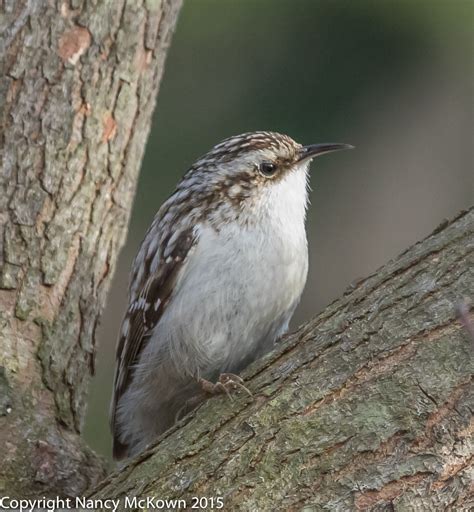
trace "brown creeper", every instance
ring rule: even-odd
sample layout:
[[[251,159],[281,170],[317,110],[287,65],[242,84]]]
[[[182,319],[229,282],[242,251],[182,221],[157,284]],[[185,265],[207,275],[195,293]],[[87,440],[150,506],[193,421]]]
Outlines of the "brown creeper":
[[[311,159],[324,153],[353,147],[345,144],[321,144],[302,146],[285,135],[269,132],[256,132],[243,134],[226,139],[197,161],[184,176],[171,196],[161,207],[147,233],[133,264],[129,293],[129,305],[123,320],[117,351],[117,362],[111,411],[111,426],[114,438],[114,457],[121,458],[138,453],[159,434],[171,426],[180,412],[203,397],[204,391],[225,390],[239,384],[239,378],[233,375],[272,347],[275,341],[286,331],[306,281],[308,262],[305,222],[308,168]],[[210,384],[223,375],[216,385]]]

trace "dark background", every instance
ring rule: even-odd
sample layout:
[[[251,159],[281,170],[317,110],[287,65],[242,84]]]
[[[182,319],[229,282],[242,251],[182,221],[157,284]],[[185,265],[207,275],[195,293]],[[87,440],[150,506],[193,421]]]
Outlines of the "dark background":
[[[113,373],[116,337],[125,305],[129,267],[145,231],[162,202],[172,191],[177,181],[194,160],[224,137],[248,131],[269,130],[284,132],[303,144],[322,142],[344,142],[354,144],[357,150],[321,157],[312,165],[312,189],[308,225],[310,268],[305,294],[292,322],[294,326],[313,316],[339,295],[351,282],[372,272],[413,243],[429,234],[444,218],[451,217],[474,202],[473,146],[473,48],[474,2],[467,0],[185,0],[167,63],[135,201],[127,245],[122,253],[100,332],[97,375],[92,382],[85,434],[91,446],[104,455],[111,455],[107,418]]]

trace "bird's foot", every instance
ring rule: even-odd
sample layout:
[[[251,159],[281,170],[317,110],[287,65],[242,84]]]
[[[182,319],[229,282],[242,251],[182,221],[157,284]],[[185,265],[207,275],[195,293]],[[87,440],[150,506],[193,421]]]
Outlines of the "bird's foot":
[[[213,383],[205,379],[199,379],[199,385],[204,392],[213,395],[225,393],[231,401],[232,399],[231,392],[239,389],[245,391],[251,398],[253,396],[250,390],[245,386],[242,378],[232,373],[222,373],[216,383]]]

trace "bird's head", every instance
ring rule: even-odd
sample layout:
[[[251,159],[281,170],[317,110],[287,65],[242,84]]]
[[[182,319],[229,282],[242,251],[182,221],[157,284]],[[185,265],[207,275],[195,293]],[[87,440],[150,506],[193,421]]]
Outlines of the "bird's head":
[[[293,173],[301,172],[306,173],[312,158],[334,151],[353,148],[347,144],[333,143],[315,144],[304,146],[296,142],[289,136],[277,133],[260,131],[247,133],[227,138],[215,146],[206,154],[200,158],[196,162],[184,177],[182,182],[185,187],[206,188],[217,193],[227,195],[238,200],[244,199],[263,187],[270,187]]]
[[[301,145],[288,136],[273,132],[260,131],[241,134],[225,139],[200,158],[195,163],[184,176],[169,202],[191,202],[204,212],[220,212],[226,216],[225,212],[247,211],[258,202],[276,202],[271,198],[277,198],[278,203],[301,202],[304,206],[306,202],[306,181],[309,165],[312,159],[323,154],[344,149],[352,149],[351,145],[336,143],[313,144],[306,146]]]

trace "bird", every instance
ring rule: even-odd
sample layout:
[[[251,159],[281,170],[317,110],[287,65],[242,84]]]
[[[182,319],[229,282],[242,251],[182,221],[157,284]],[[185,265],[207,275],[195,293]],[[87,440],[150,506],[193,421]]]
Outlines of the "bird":
[[[178,183],[174,192],[160,207],[146,234],[132,265],[128,294],[128,305],[121,325],[116,354],[116,365],[110,413],[114,458],[120,460],[140,453],[187,412],[210,395],[240,389],[248,390],[239,375],[244,368],[270,350],[286,331],[305,286],[308,269],[308,247],[305,224],[308,201],[309,164],[315,157],[338,150],[351,149],[352,145],[337,143],[301,145],[287,135],[269,131],[256,131],[226,138],[193,164]]]

